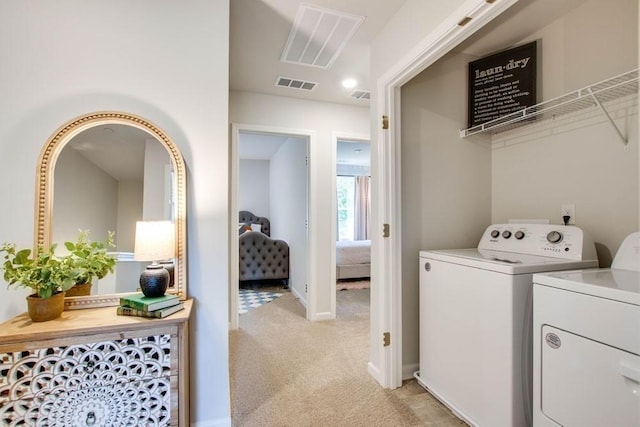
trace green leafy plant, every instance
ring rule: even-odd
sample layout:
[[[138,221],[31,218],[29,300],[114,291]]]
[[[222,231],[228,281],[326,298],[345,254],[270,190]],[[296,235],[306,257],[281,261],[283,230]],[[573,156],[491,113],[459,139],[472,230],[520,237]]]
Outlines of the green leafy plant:
[[[59,291],[65,291],[71,288],[79,277],[85,273],[83,269],[77,266],[70,256],[59,257],[55,256],[55,244],[47,249],[39,248],[35,256],[31,257],[32,249],[17,249],[14,243],[4,243],[0,248],[0,254],[4,254],[4,262],[0,267],[4,272],[3,278],[9,285],[13,285],[30,288],[41,298],[46,299]]]
[[[76,284],[91,283],[94,277],[101,279],[105,277],[108,273],[113,273],[116,262],[116,259],[106,252],[110,249],[115,248],[114,237],[114,232],[108,231],[108,237],[106,241],[91,241],[89,238],[90,230],[80,230],[78,237],[76,242],[65,242],[65,247],[71,254],[73,261],[77,268],[81,269],[84,273],[76,279]]]

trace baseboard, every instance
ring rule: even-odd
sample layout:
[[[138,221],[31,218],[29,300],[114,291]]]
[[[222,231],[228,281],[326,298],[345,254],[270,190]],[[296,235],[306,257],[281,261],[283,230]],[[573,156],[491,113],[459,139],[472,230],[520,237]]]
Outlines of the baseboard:
[[[332,316],[331,312],[322,312],[320,313],[316,313],[315,317],[314,315],[314,320],[317,321],[331,320],[335,319],[335,316]]]
[[[380,384],[382,384],[382,377],[381,372],[376,366],[371,363],[373,362],[368,362],[368,373]]]
[[[190,427],[231,427],[232,425],[231,418],[222,418],[224,419],[219,419],[203,421],[194,422],[190,423]]]
[[[307,307],[306,299],[302,296],[302,295],[297,292],[297,290],[292,287],[290,287],[291,292],[295,298],[299,300],[303,305],[306,309]]]
[[[416,363],[415,364],[403,365],[402,370],[402,377],[403,381],[405,380],[414,379],[414,373],[419,370],[419,365],[420,364]]]

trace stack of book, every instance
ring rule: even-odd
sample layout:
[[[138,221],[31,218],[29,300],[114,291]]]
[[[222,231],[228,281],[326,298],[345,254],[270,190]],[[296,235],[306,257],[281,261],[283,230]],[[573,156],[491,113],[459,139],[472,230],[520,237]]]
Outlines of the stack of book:
[[[168,294],[158,297],[148,297],[141,293],[120,297],[120,305],[117,309],[117,315],[134,316],[150,318],[164,318],[184,308],[184,303],[178,299],[178,295]]]

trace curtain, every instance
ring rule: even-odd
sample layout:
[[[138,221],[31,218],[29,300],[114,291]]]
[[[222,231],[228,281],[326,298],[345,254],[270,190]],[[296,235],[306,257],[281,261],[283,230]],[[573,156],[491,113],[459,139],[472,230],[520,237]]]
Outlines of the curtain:
[[[354,240],[370,240],[370,219],[371,215],[370,192],[370,176],[357,176],[355,179],[355,184],[356,188],[355,193],[355,207],[354,211],[355,221]]]

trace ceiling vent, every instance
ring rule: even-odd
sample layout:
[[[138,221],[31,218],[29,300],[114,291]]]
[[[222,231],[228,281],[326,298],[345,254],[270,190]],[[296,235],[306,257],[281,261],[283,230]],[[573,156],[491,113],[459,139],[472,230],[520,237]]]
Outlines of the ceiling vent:
[[[284,77],[278,77],[276,81],[275,85],[281,87],[286,87],[290,88],[310,91],[314,89],[317,83],[313,82],[296,79]]]
[[[292,28],[282,54],[281,61],[285,62],[325,68],[329,68],[340,54],[347,43],[366,17],[348,14],[305,4],[301,4],[299,8]]]
[[[360,90],[354,90],[351,94],[352,97],[361,100],[370,100],[370,95],[372,94],[368,91]]]

